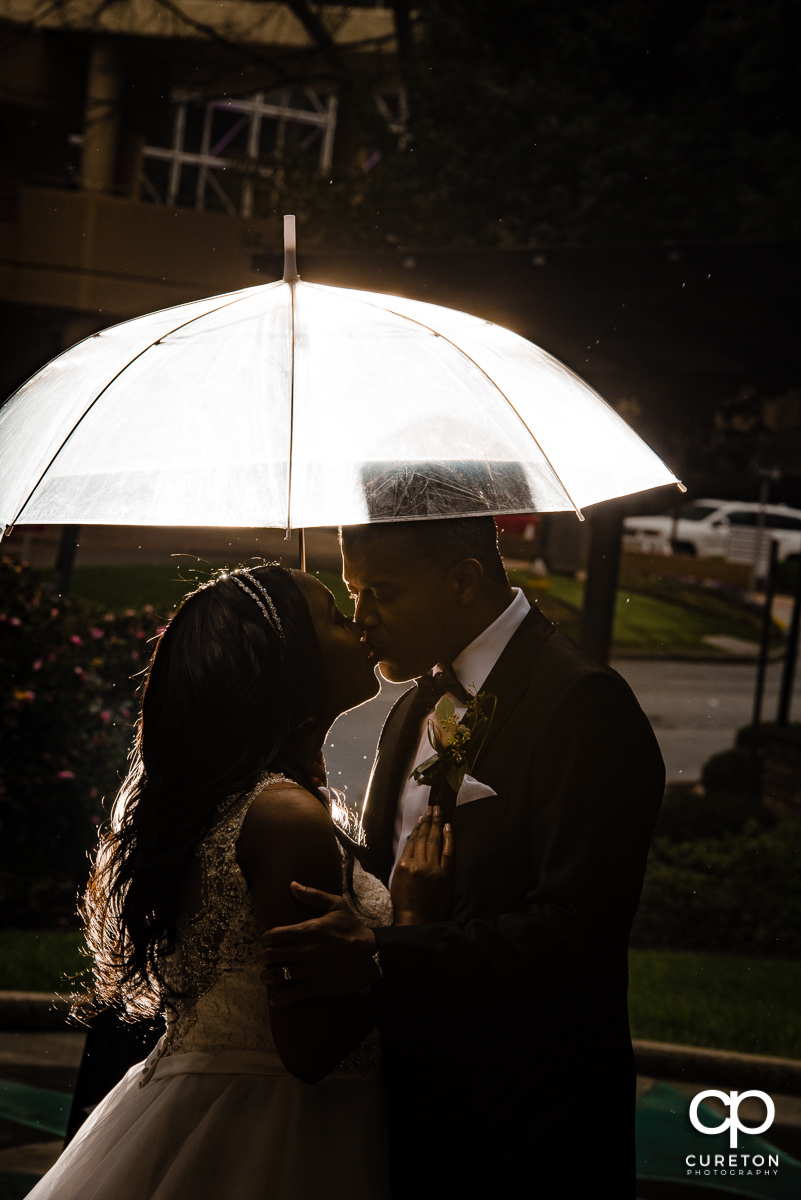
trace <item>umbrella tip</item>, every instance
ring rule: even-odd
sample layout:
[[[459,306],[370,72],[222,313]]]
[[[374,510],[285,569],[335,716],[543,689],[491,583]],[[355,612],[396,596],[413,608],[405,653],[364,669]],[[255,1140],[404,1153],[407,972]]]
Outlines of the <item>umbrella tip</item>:
[[[296,259],[296,231],[294,215],[284,215],[283,221],[284,237],[284,271],[283,278],[285,282],[296,282],[299,278]]]

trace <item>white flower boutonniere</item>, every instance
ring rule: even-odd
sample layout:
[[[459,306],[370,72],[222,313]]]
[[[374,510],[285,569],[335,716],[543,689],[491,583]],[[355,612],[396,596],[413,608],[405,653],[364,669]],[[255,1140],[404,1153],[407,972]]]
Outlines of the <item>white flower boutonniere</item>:
[[[436,753],[413,770],[412,776],[417,782],[431,786],[431,804],[437,804],[443,792],[448,790],[457,795],[465,776],[472,773],[494,715],[497,698],[489,692],[470,693],[465,715],[457,717],[453,703],[448,696],[441,697],[428,724],[428,738]]]

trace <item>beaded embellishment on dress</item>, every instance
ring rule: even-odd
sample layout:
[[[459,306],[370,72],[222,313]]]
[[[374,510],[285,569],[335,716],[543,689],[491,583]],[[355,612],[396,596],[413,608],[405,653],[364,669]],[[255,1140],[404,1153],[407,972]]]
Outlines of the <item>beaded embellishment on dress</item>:
[[[173,994],[167,1002],[167,1031],[147,1061],[140,1084],[146,1084],[163,1056],[199,1051],[213,1054],[236,1050],[273,1050],[267,991],[261,979],[261,964],[258,958],[259,936],[250,890],[236,859],[236,846],[246,814],[257,795],[269,784],[294,783],[284,775],[272,773],[263,776],[252,790],[232,800],[195,852],[200,869],[200,906],[196,914],[182,914],[178,919],[175,952],[164,964],[164,975]],[[353,893],[345,899],[357,898],[356,910],[361,920],[374,927],[393,923],[392,899],[382,883],[353,863]],[[343,859],[343,887],[347,887],[347,858],[340,846]]]

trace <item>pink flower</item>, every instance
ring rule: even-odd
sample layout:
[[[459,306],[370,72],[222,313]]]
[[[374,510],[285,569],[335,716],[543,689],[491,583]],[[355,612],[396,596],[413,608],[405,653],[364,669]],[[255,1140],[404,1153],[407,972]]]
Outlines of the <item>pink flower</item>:
[[[69,641],[73,644],[79,646],[83,644],[81,637],[76,634],[70,635]]]
[[[41,659],[37,659],[32,665],[32,669],[35,671],[39,671],[43,665]]]
[[[74,672],[79,679],[84,680],[86,677],[86,673],[81,667],[77,666],[74,668]]]
[[[101,720],[105,723],[108,723],[111,718],[111,714],[109,710],[104,709],[100,713]]]
[[[93,639],[97,640],[103,638],[105,635],[104,630],[98,627],[92,627],[90,630],[90,635]]]
[[[12,617],[10,621],[10,625],[17,627],[21,626],[22,622],[20,618],[16,617]]]
[[[68,769],[64,769],[56,773],[56,778],[60,780],[68,780],[75,779],[76,777],[74,772]]]

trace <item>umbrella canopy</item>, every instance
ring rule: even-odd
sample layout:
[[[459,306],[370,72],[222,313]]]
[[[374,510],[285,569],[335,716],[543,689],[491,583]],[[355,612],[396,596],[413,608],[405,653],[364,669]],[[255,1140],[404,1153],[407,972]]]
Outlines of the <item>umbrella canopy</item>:
[[[407,518],[568,510],[677,481],[668,468],[588,385],[547,353],[514,333],[475,316],[422,302],[289,279],[206,299],[140,317],[104,330],[62,353],[24,384],[0,411],[0,519],[6,531],[16,523],[203,525],[298,528]]]

